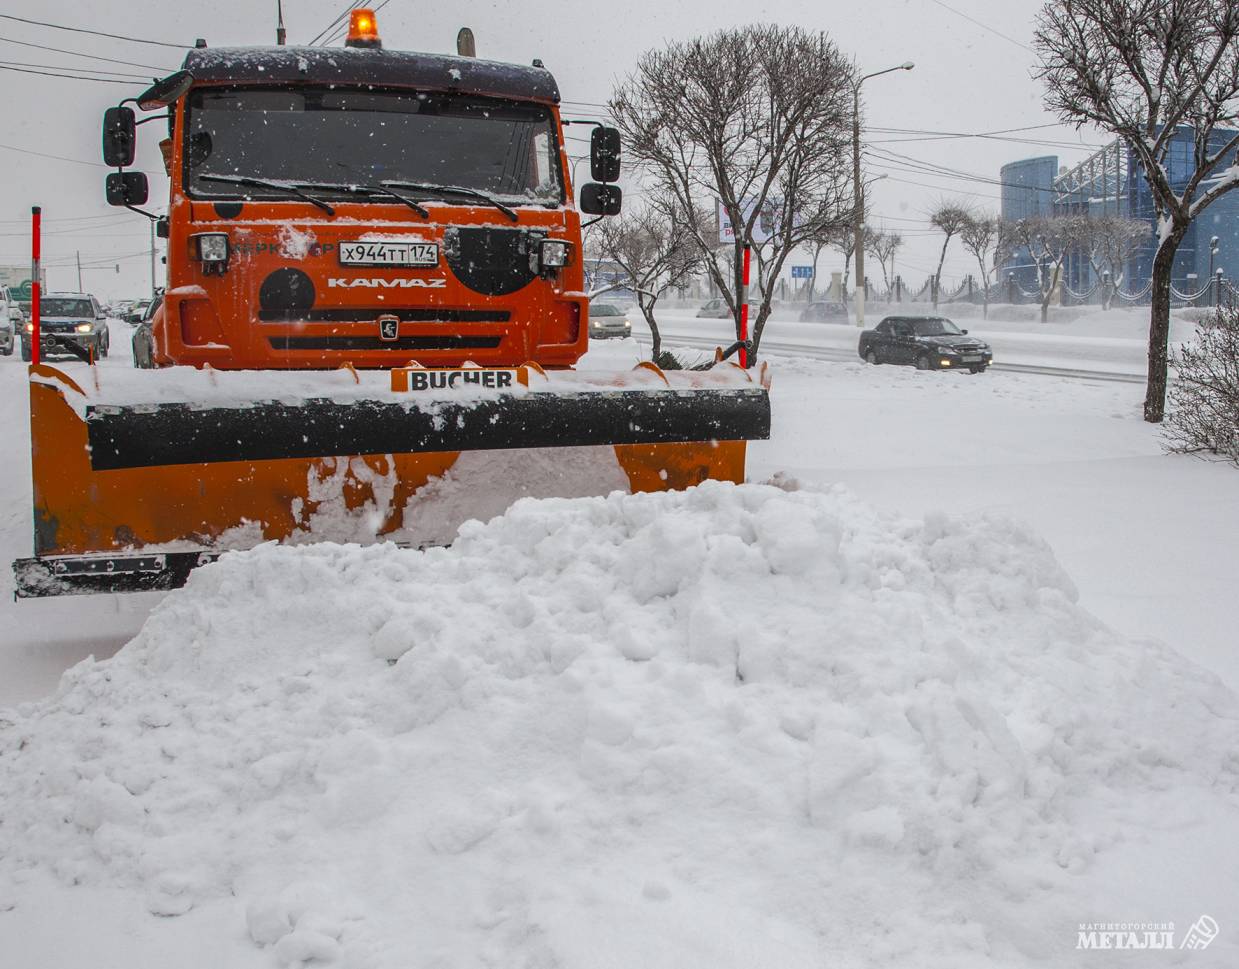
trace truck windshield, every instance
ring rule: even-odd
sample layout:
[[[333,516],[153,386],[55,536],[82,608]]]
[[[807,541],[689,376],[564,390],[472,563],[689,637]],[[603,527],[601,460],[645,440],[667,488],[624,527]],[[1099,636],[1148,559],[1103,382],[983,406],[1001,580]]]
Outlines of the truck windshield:
[[[455,94],[300,87],[291,89],[202,89],[190,93],[186,123],[184,181],[191,196],[202,198],[288,198],[288,192],[251,184],[242,186],[204,179],[204,175],[242,176],[284,182],[356,183],[409,182],[462,187],[486,193],[511,204],[558,206],[563,200],[558,151],[550,111],[544,106]],[[354,201],[391,201],[379,195],[366,196],[336,193]],[[315,190],[315,196],[338,197],[329,191]]]

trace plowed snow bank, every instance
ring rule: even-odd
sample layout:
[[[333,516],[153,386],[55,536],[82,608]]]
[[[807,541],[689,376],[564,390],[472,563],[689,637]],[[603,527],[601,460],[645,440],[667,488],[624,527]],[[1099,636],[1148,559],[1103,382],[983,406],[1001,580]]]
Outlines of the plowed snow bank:
[[[72,669],[57,696],[0,728],[0,897],[21,906],[22,869],[49,868],[65,881],[126,885],[166,916],[234,894],[248,907],[248,935],[285,966],[315,960],[349,966],[776,967],[873,965],[1017,965],[1070,950],[1079,871],[1141,824],[1139,793],[1152,789],[1233,792],[1239,780],[1233,695],[1164,648],[1119,639],[1077,605],[1074,589],[1042,541],[1005,522],[883,518],[846,494],[709,484],[686,493],[522,502],[489,524],[468,523],[453,548],[416,552],[385,546],[260,547],[201,569],[154,612],[140,635],[112,660]]]

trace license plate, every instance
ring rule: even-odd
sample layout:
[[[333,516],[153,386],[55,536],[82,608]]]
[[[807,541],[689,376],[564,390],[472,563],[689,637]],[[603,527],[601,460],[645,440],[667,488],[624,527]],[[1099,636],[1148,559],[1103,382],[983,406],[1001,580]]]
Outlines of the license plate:
[[[982,358],[980,355],[964,355],[962,358],[963,362],[968,363],[974,363],[981,362]]]
[[[339,259],[341,264],[352,265],[395,266],[436,266],[438,262],[438,247],[437,243],[411,242],[373,242],[354,241],[339,243]]]

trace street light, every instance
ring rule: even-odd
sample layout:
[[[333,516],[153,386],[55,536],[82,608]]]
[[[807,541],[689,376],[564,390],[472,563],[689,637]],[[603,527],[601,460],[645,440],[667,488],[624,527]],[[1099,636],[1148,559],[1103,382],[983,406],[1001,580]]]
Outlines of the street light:
[[[1207,277],[1211,280],[1214,275],[1214,264],[1219,246],[1219,237],[1213,236],[1210,240],[1209,273]]]
[[[911,70],[915,65],[909,61],[895,67],[865,75],[858,79],[854,86],[853,148],[855,205],[854,206],[854,245],[856,276],[855,297],[857,326],[863,328],[864,318],[865,284],[863,231],[864,227],[864,188],[861,180],[860,155],[859,95],[861,86],[865,80],[899,70]]]

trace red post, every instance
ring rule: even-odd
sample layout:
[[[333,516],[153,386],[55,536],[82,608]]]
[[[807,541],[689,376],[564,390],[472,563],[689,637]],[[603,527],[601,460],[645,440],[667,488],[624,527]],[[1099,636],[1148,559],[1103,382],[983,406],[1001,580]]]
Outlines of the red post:
[[[41,339],[40,316],[41,291],[40,280],[41,252],[41,207],[35,205],[32,209],[32,293],[31,316],[32,325],[31,340],[31,363],[37,366],[40,362],[40,345]]]
[[[748,339],[748,291],[750,280],[751,247],[747,245],[744,248],[742,285],[740,295],[740,327],[738,339],[744,341]],[[748,368],[747,349],[741,348],[739,352],[740,367]]]

